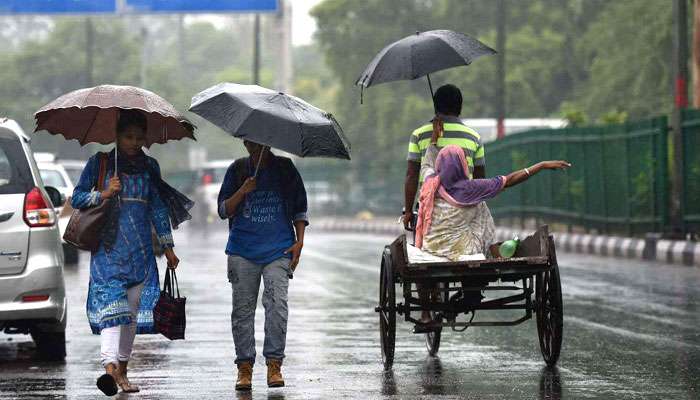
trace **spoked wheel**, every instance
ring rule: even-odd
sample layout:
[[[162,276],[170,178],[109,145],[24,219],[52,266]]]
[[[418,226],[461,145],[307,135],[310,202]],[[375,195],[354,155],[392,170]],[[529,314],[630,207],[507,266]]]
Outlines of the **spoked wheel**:
[[[536,281],[537,317],[537,327],[541,351],[545,362],[549,366],[554,366],[559,358],[562,340],[563,328],[563,310],[560,277],[559,276],[558,267],[555,263],[549,271],[543,272],[537,275]]]
[[[384,251],[382,258],[380,275],[379,304],[380,339],[381,343],[382,358],[385,370],[390,370],[393,364],[395,347],[396,313],[395,284],[391,254],[388,246]]]
[[[430,356],[436,356],[439,350],[441,339],[441,334],[442,328],[435,331],[426,333],[425,335],[426,341],[426,345],[428,352]],[[440,291],[438,295],[440,300],[447,305],[449,297],[449,293],[447,292]],[[438,313],[431,311],[431,320],[436,321],[442,322],[442,316],[438,317]],[[442,282],[437,285],[439,290],[446,289],[448,284]]]

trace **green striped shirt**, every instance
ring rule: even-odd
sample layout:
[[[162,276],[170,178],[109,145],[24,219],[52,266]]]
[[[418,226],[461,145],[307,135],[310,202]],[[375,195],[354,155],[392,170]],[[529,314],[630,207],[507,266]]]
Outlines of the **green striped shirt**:
[[[459,118],[450,116],[443,117],[444,125],[444,135],[438,139],[437,146],[439,150],[448,145],[454,144],[460,147],[464,150],[466,159],[470,169],[470,173],[473,174],[474,166],[485,166],[485,155],[480,136],[477,132],[463,124]],[[421,126],[413,131],[409,143],[407,160],[422,163],[425,158],[425,154],[430,142],[432,134],[432,123]],[[420,180],[422,182],[422,176]]]

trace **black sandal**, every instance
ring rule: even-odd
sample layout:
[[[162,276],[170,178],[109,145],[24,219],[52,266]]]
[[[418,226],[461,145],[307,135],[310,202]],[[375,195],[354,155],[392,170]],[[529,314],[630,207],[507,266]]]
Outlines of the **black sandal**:
[[[115,378],[111,374],[105,373],[98,378],[96,384],[99,390],[103,392],[107,396],[113,396],[118,393],[118,389]]]

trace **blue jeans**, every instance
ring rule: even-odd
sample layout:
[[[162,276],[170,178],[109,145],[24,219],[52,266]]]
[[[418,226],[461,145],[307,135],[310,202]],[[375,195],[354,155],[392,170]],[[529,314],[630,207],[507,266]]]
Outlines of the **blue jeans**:
[[[256,355],[255,344],[255,314],[261,278],[264,283],[262,302],[265,312],[265,333],[263,354],[266,359],[283,360],[286,343],[286,337],[288,314],[289,258],[280,258],[266,265],[256,264],[242,257],[230,255],[228,259],[228,278],[232,288],[232,302],[231,325],[236,354],[235,363],[250,362],[254,364]]]

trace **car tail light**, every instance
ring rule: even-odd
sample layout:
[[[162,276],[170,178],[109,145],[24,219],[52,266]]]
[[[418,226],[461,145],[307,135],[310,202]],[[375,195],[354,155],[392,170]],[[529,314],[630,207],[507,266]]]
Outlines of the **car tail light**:
[[[39,188],[35,187],[25,195],[24,210],[24,222],[30,227],[44,227],[54,225],[56,221],[56,216],[54,210]]]
[[[205,174],[202,178],[202,183],[206,185],[207,184],[211,184],[213,180],[213,178],[211,174]]]
[[[45,301],[49,299],[49,295],[24,295],[26,296],[22,296],[22,302],[34,302]]]

